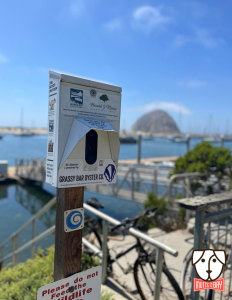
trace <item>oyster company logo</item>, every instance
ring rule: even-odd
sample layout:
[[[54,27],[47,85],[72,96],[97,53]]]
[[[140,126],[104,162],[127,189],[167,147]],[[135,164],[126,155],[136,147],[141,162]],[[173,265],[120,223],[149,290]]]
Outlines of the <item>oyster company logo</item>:
[[[114,165],[113,164],[109,164],[106,168],[104,174],[105,177],[108,182],[112,182],[116,174],[116,169]]]
[[[207,289],[211,289],[219,291],[224,291],[225,286],[224,285],[224,278],[219,278],[222,273],[224,267],[226,262],[226,256],[224,250],[219,250],[208,249],[204,250],[194,250],[192,256],[192,264],[194,267],[196,272],[200,279],[194,277],[194,291],[198,291]]]
[[[70,106],[82,107],[83,105],[83,90],[76,89],[72,89],[71,87],[70,92]]]

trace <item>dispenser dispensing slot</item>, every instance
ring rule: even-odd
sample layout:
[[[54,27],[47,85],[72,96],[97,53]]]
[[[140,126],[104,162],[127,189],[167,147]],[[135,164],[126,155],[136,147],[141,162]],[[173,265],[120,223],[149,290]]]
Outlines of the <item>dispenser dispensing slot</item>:
[[[96,162],[97,158],[98,140],[98,135],[96,131],[92,129],[86,135],[85,155],[85,160],[87,164],[92,165]]]

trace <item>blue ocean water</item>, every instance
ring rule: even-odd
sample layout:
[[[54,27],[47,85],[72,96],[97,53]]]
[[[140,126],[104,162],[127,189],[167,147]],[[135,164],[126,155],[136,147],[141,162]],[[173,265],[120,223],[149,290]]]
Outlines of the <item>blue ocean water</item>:
[[[0,160],[8,160],[10,166],[15,165],[15,158],[46,158],[47,140],[47,135],[37,135],[29,137],[19,137],[11,135],[4,135],[3,139],[0,142]],[[175,143],[167,139],[158,137],[153,140],[142,140],[141,152],[142,158],[155,157],[178,156],[184,155],[186,152],[186,143]],[[120,154],[119,159],[131,159],[137,157],[137,144],[121,144],[120,150]],[[194,147],[197,143],[201,142],[201,139],[192,139],[190,142],[190,149]],[[224,145],[232,150],[232,142],[225,142]],[[220,146],[220,143],[214,143],[215,146]]]

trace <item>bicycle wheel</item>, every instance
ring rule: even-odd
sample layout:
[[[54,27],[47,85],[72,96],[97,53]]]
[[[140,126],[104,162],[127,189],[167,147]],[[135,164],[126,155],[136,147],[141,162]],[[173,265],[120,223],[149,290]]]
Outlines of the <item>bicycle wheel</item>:
[[[182,292],[186,300],[189,300],[191,297],[192,281],[194,268],[192,265],[192,249],[191,249],[187,256],[185,261],[184,263],[183,270],[181,276],[181,281],[180,286],[182,290]],[[204,290],[199,292],[199,299],[210,300],[212,299],[212,291],[210,290]]]
[[[156,273],[156,267],[155,260],[154,256],[147,256],[143,257],[139,257],[136,261],[134,267],[134,277],[137,288],[142,300],[153,300],[154,298],[155,279]],[[160,299],[176,299],[185,300],[179,286],[175,279],[165,265],[163,265],[161,280],[160,295]]]

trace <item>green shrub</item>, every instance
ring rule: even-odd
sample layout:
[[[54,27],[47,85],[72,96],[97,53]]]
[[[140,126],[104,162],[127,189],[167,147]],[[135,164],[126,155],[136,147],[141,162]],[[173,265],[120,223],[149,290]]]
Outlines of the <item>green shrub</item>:
[[[154,218],[150,218],[146,217],[140,223],[146,222],[148,226],[148,230],[149,229],[156,227],[159,227],[160,223],[158,220],[159,218],[157,217],[163,214],[164,214],[166,208],[167,202],[165,199],[161,198],[158,197],[158,196],[151,192],[150,191],[147,195],[147,198],[143,204],[144,208],[147,209],[151,209],[155,207],[157,207],[156,215]]]
[[[43,286],[49,284],[53,282],[54,258],[54,247],[49,247],[45,252],[42,250],[38,250],[38,254],[36,255],[35,259],[28,259],[25,263],[21,263],[12,268],[8,266],[3,268],[0,272],[0,300],[36,300],[36,297],[38,289]],[[83,253],[82,256],[82,270],[85,270],[95,266],[99,265],[99,259],[95,258]],[[101,298],[107,300],[111,298]]]
[[[155,207],[159,208],[158,209],[157,213],[160,214],[164,213],[167,203],[167,201],[166,200],[162,198],[158,198],[158,196],[151,192],[150,191],[147,195],[147,198],[143,204],[144,208],[147,209],[151,209]]]
[[[232,178],[232,157],[231,152],[229,148],[215,147],[208,142],[202,142],[201,144],[197,144],[193,149],[187,152],[184,156],[177,159],[173,171],[169,176],[175,174],[197,172],[206,173],[210,175],[215,175],[217,179],[217,183],[222,191],[225,189],[225,185],[223,184],[223,180],[225,176]],[[214,187],[215,184],[207,182],[207,176],[201,177],[201,181],[205,181],[205,189],[208,194],[213,193]],[[200,188],[204,186],[198,181],[195,181],[195,183],[192,183],[191,188],[193,192]]]

